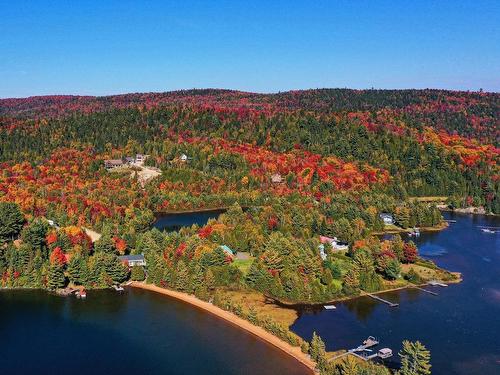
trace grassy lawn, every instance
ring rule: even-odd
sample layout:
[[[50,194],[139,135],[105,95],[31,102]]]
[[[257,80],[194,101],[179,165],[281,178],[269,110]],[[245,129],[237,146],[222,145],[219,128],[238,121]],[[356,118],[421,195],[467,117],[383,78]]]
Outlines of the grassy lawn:
[[[296,311],[292,309],[284,307],[281,307],[266,300],[263,294],[252,290],[241,290],[235,291],[227,290],[222,293],[233,301],[241,305],[246,310],[253,308],[256,310],[258,316],[262,317],[267,316],[286,327],[289,327],[296,320],[298,316]]]
[[[252,263],[254,258],[252,257],[253,258],[242,260],[244,259],[235,259],[233,262],[233,264],[241,270],[244,275],[246,275],[247,274]]]

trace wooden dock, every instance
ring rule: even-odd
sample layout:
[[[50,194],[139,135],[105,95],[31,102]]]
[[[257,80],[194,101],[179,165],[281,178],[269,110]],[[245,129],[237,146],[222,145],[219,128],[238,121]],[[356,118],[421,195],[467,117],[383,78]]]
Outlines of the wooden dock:
[[[376,295],[368,293],[364,294],[380,302],[382,302],[390,306],[391,307],[396,307],[400,305],[398,303],[394,303],[390,301],[384,299]]]
[[[444,283],[434,280],[430,281],[429,280],[428,285],[434,286],[447,287],[448,287],[448,285]]]
[[[436,296],[438,296],[438,293],[428,290],[422,288],[417,286],[412,287],[416,289],[417,289],[426,293]]]

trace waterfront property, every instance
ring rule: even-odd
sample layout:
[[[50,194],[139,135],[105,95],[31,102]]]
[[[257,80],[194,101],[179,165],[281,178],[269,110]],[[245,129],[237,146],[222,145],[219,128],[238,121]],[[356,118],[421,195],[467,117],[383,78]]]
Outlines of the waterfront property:
[[[136,255],[129,255],[119,256],[118,259],[129,267],[140,266],[146,266],[146,263],[145,258],[143,254],[140,254]]]

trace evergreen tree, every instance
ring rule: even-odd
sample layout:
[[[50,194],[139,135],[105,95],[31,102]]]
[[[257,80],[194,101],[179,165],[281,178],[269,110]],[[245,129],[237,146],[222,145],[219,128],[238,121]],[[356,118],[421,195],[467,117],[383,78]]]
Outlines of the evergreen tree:
[[[188,269],[185,264],[183,260],[180,260],[177,264],[176,270],[175,281],[175,288],[182,291],[190,291],[191,289],[189,273]]]
[[[67,272],[70,283],[71,282],[76,285],[79,285],[83,283],[82,276],[82,263],[83,261],[81,257],[77,256],[73,256],[70,260],[67,267]]]
[[[19,234],[23,225],[25,220],[23,215],[20,209],[18,204],[10,202],[0,202],[0,244],[13,239]]]
[[[431,374],[430,353],[423,344],[418,341],[412,342],[405,340],[403,343],[403,347],[399,354],[401,360],[401,364],[400,375],[426,375]]]
[[[22,230],[21,237],[24,243],[30,244],[34,249],[43,249],[46,245],[46,238],[49,228],[47,221],[42,219],[36,218],[28,225]]]
[[[56,289],[64,287],[65,283],[65,278],[63,269],[63,265],[57,262],[53,262],[50,266],[49,268],[47,282],[47,286],[49,290],[56,290]]]
[[[109,254],[114,254],[115,252],[115,245],[113,240],[110,234],[106,233],[103,233],[101,237],[94,244],[95,253],[96,252],[101,252]]]
[[[144,281],[145,277],[145,275],[144,268],[141,266],[133,266],[131,270],[131,280],[136,281]]]

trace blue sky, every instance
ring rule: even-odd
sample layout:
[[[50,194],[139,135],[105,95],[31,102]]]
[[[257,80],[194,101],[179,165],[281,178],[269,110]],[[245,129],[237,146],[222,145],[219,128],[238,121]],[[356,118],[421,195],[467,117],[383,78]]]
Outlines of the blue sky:
[[[179,89],[216,87],[261,92],[270,92],[319,87],[380,88],[440,88],[500,91],[500,1],[436,1],[369,1],[314,1],[215,1],[145,1],[90,1],[44,1],[0,0],[0,97],[19,97],[50,94],[77,94],[100,95],[131,92],[165,91]]]

